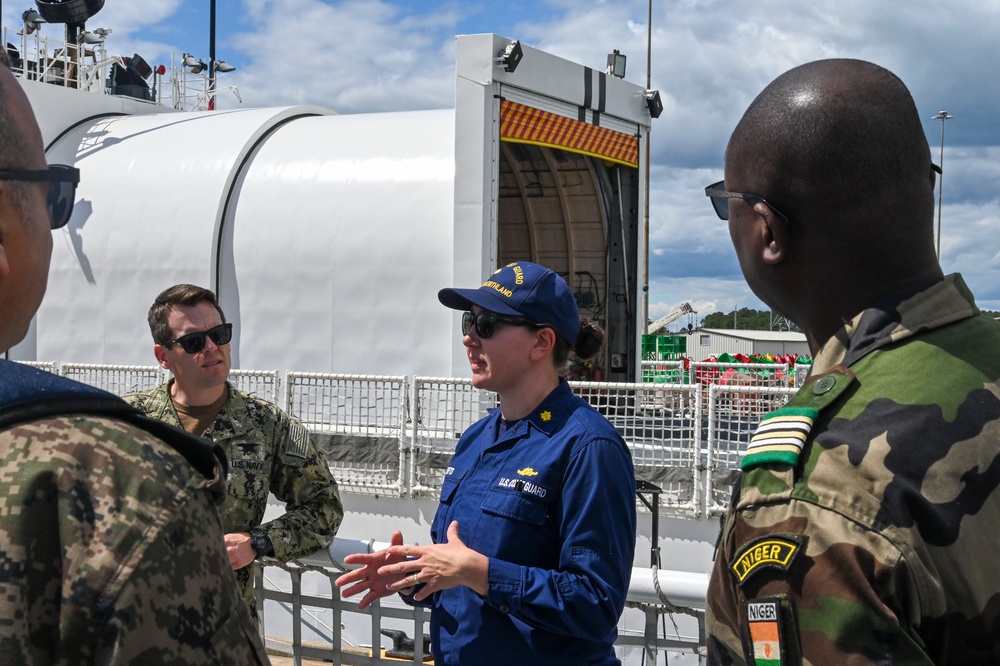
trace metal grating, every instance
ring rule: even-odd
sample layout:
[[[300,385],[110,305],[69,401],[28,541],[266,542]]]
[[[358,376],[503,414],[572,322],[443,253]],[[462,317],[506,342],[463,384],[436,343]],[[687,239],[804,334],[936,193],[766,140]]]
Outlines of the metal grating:
[[[487,415],[487,410],[498,405],[496,394],[474,388],[470,379],[414,377],[414,409],[412,438],[413,452],[410,480],[411,493],[415,496],[422,495],[438,496],[448,462],[462,433],[472,424]]]
[[[237,389],[245,392],[280,406],[280,389],[281,385],[279,373],[275,371],[267,371],[232,369],[229,374],[229,380]]]
[[[125,396],[152,388],[157,386],[165,381],[165,374],[159,366],[141,366],[63,363],[61,367],[62,376],[105,390],[119,396]]]
[[[724,513],[729,503],[734,482],[737,477],[741,459],[760,419],[766,414],[784,405],[798,389],[777,387],[712,386],[708,390],[708,409],[706,501],[706,510],[709,515]]]
[[[652,483],[662,490],[660,498],[662,508],[683,513],[697,514],[699,510],[699,495],[696,490],[697,471],[701,444],[699,386],[689,385],[570,382],[573,391],[605,416],[619,432],[631,450],[637,479]]]
[[[401,494],[405,467],[405,428],[408,411],[408,385],[405,377],[287,372],[286,378],[288,414],[301,422],[311,431],[314,442],[327,455],[333,471],[341,488],[367,494],[384,493]]]

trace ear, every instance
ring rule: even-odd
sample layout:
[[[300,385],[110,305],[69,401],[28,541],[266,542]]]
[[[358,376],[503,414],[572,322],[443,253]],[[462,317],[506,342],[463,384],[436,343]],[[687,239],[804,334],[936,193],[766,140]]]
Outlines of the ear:
[[[556,344],[556,335],[552,328],[539,328],[535,332],[535,342],[530,351],[529,357],[533,361],[540,361],[551,354]]]
[[[772,265],[777,264],[787,259],[790,248],[790,242],[791,238],[786,224],[776,216],[767,204],[759,202],[754,205],[754,210],[761,222],[758,228],[760,234],[761,248],[761,257],[764,262]]]
[[[171,361],[167,353],[168,349],[164,346],[160,344],[154,344],[154,355],[160,366],[167,370],[171,370]]]

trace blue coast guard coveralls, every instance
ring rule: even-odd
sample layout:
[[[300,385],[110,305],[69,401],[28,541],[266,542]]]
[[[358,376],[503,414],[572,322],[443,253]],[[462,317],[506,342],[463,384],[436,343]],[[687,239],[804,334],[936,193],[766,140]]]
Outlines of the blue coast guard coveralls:
[[[497,438],[501,417],[499,408],[469,428],[461,437],[443,483],[440,504],[430,532],[435,543],[445,541],[448,525],[457,519],[460,537],[467,546],[489,557],[487,599],[464,585],[432,595],[431,640],[436,664],[518,664],[619,664],[613,648],[631,574],[636,530],[634,469],[628,449],[610,423],[562,382],[532,413]]]

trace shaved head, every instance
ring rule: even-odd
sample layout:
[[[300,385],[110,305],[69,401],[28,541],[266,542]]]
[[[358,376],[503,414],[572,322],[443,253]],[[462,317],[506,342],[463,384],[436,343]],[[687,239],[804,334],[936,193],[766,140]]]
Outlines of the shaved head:
[[[727,161],[734,160],[769,181],[767,194],[786,205],[790,212],[837,209],[866,210],[865,218],[882,219],[899,211],[902,193],[921,199],[905,206],[910,214],[933,214],[933,188],[929,186],[930,152],[915,104],[904,83],[889,70],[861,60],[837,59],[812,62],[793,69],[778,77],[754,100],[735,129],[727,151]]]
[[[816,338],[829,333],[834,323],[854,315],[879,298],[914,280],[941,275],[934,246],[934,183],[929,146],[914,102],[904,83],[891,72],[873,63],[846,58],[811,62],[784,73],[767,86],[750,105],[731,136],[725,159],[725,190],[763,196],[768,206],[730,200],[730,231],[743,273],[756,295],[806,329],[818,321]],[[777,224],[770,208],[787,216],[787,224]]]

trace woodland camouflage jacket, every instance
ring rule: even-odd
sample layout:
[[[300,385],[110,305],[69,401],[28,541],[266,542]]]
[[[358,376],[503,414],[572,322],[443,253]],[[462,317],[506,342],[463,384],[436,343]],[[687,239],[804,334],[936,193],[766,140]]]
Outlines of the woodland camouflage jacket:
[[[245,532],[259,525],[271,539],[276,560],[286,562],[328,546],[343,520],[343,510],[337,485],[330,471],[326,457],[318,451],[305,428],[273,404],[236,389],[230,384],[228,401],[203,436],[222,445],[229,460],[228,495],[221,512],[225,533]],[[171,401],[168,382],[159,387],[127,397],[127,401],[149,416],[180,427],[180,421]],[[252,586],[253,565],[236,572],[246,599],[256,617]],[[269,492],[286,504],[286,512],[274,520],[262,525]]]
[[[862,312],[825,344],[816,358],[810,380],[785,407],[764,418],[749,445],[719,543],[708,594],[709,663],[910,664],[1000,664],[1000,448],[1000,323],[980,313],[961,277],[955,274]]]

